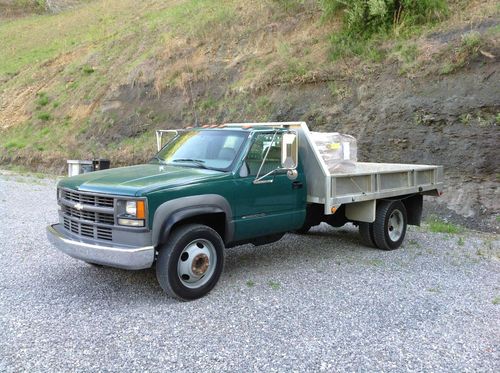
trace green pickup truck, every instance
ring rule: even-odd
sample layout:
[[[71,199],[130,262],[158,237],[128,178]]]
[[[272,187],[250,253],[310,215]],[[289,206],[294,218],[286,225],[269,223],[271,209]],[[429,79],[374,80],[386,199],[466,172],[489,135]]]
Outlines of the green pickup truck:
[[[47,235],[50,242],[64,253],[88,263],[134,270],[155,267],[159,285],[171,296],[184,300],[196,299],[208,293],[217,283],[223,270],[225,248],[249,243],[261,245],[277,241],[287,232],[306,233],[311,227],[324,222],[336,227],[352,222],[358,227],[363,244],[386,250],[397,249],[404,240],[407,224],[420,225],[423,195],[440,196],[443,185],[443,170],[440,166],[368,163],[358,162],[353,169],[331,172],[318,150],[305,123],[301,122],[281,123],[227,124],[221,126],[157,132],[158,153],[146,164],[100,171],[62,179],[57,186],[57,199],[59,206],[59,223],[47,227]]]

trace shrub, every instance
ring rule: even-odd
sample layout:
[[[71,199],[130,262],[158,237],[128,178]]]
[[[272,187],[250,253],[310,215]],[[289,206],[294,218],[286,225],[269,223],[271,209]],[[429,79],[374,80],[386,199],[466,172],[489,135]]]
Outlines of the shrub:
[[[324,13],[324,18],[330,18],[342,11],[343,26],[341,32],[331,37],[334,49],[334,58],[347,53],[351,50],[353,54],[361,54],[366,47],[366,41],[377,35],[382,35],[392,31],[406,29],[410,27],[440,20],[446,16],[448,9],[446,0],[327,0],[319,0]]]
[[[390,30],[391,28],[399,25],[408,26],[417,25],[438,20],[444,17],[447,13],[447,0],[353,0],[349,1],[345,0],[320,0],[326,16],[333,16],[338,10],[343,10],[344,31],[361,36],[370,36],[376,33]]]

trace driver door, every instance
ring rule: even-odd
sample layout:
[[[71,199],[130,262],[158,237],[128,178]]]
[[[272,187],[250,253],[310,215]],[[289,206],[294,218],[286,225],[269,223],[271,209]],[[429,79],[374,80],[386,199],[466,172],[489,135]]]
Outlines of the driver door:
[[[236,202],[234,210],[235,226],[235,239],[242,240],[284,232],[297,229],[302,225],[305,216],[306,198],[306,187],[303,173],[299,172],[297,179],[291,181],[284,170],[277,171],[281,166],[281,134],[269,133],[255,133],[252,144],[243,164],[236,182]],[[256,177],[265,175],[274,170],[274,172],[260,181],[256,181]]]

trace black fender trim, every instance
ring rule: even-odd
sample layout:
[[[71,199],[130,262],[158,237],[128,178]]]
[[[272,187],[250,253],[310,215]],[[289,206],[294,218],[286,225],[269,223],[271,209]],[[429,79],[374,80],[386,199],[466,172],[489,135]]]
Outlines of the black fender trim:
[[[224,213],[225,217],[225,227],[224,242],[227,243],[232,241],[234,233],[234,226],[232,218],[232,211],[229,203],[224,197],[214,194],[206,194],[179,198],[165,202],[157,208],[154,215],[152,233],[152,240],[155,247],[160,244],[165,242],[173,226],[180,221],[200,215],[216,213]]]

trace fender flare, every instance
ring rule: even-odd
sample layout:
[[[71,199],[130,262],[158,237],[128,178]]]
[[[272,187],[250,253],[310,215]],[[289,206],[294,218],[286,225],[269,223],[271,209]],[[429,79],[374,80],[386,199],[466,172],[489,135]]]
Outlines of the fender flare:
[[[154,214],[152,232],[152,240],[155,247],[160,244],[165,242],[173,226],[180,221],[189,218],[204,214],[217,213],[224,213],[225,217],[225,235],[224,239],[225,243],[231,242],[234,234],[234,225],[232,219],[232,213],[231,206],[225,198],[219,195],[213,194],[205,194],[174,199],[161,204],[156,210]]]

